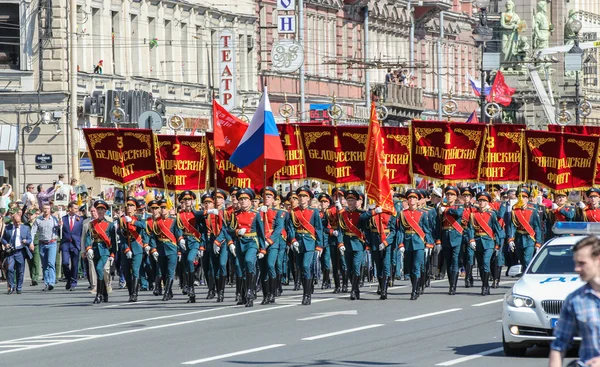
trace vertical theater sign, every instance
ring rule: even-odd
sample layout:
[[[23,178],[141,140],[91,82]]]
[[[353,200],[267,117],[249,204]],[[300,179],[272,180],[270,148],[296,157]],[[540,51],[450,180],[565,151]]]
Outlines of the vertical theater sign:
[[[236,42],[233,31],[230,29],[223,29],[218,33],[219,51],[218,57],[219,85],[219,102],[228,112],[235,108],[236,92],[236,63],[235,42]]]

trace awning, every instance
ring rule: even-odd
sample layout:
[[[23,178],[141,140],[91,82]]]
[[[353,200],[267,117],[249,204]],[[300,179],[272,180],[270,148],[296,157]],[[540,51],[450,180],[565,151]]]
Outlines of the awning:
[[[13,152],[17,150],[18,144],[18,134],[17,125],[0,124],[0,152],[9,152],[7,151]]]

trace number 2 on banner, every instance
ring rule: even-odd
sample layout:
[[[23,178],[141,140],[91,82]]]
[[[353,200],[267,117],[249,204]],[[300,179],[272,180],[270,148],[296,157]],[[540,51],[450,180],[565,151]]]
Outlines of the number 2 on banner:
[[[180,153],[180,145],[179,143],[175,143],[173,146],[173,156],[178,156]]]
[[[447,145],[451,144],[451,135],[448,131],[446,134],[445,132],[445,139],[444,143]]]

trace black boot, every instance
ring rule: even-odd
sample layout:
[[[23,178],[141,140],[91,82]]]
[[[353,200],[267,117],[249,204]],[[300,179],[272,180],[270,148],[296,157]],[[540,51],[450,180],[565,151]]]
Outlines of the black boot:
[[[207,280],[208,284],[208,291],[206,299],[213,299],[215,296],[215,279],[213,275],[209,276]]]
[[[456,289],[459,276],[459,274],[460,273],[456,272],[452,274],[452,278],[451,280],[452,282],[450,295],[454,295],[456,294]]]
[[[108,302],[108,292],[107,287],[107,283],[106,279],[103,283],[103,286],[101,288],[103,296],[103,302]]]
[[[194,284],[194,274],[195,273],[191,272],[187,274],[188,292],[188,299],[187,303],[195,303],[196,301],[195,289]]]
[[[488,279],[485,277],[489,275],[489,273],[483,272],[481,274],[482,285],[481,288],[481,295],[484,296],[486,295],[486,284],[488,283]]]
[[[283,291],[282,285],[283,287],[282,280],[282,275],[280,274],[278,274],[276,280],[277,293],[276,296],[279,297],[282,295]]]
[[[324,269],[323,272],[323,277],[322,288],[320,289],[327,289],[331,288],[331,283],[329,275],[329,270]]]
[[[139,279],[134,277],[133,278],[131,284],[132,287],[130,299],[130,302],[137,302],[138,298]]]
[[[448,284],[449,286],[448,291],[448,295],[452,295],[453,293],[453,273],[450,272],[450,270],[448,270]]]
[[[334,270],[333,275],[333,279],[335,287],[333,293],[336,294],[340,293],[341,291],[340,283],[339,272],[335,272]]]
[[[367,270],[365,266],[361,266],[359,280],[359,287],[365,286],[364,285],[364,280],[367,275]]]
[[[356,300],[357,298],[357,286],[359,281],[358,278],[360,277],[353,274],[352,273],[351,280],[351,285],[350,300]]]
[[[418,297],[419,296],[417,292],[418,285],[417,281],[418,281],[417,277],[413,275],[410,275],[410,279],[412,287],[411,298],[409,299],[414,300],[416,300]]]
[[[162,288],[161,281],[161,277],[157,275],[155,281],[155,285],[153,293],[156,296],[162,295]]]
[[[465,265],[465,272],[466,270],[465,279],[465,288],[470,288],[472,285],[473,287],[472,278],[472,272],[473,266],[471,265]]]
[[[386,300],[387,298],[388,279],[387,277],[379,278],[382,280],[380,280],[382,287],[380,298],[382,300]]]
[[[380,277],[378,277],[378,282],[377,295],[381,295],[382,291],[382,278]]]
[[[274,304],[275,302],[275,298],[277,291],[277,277],[273,278],[269,278],[269,287],[270,291],[269,296],[269,303]]]
[[[254,293],[254,289],[255,283],[254,274],[247,272],[246,275],[246,302],[245,307],[253,307]]]
[[[296,291],[300,290],[300,277],[296,274],[294,277],[294,286],[293,290]]]
[[[268,281],[262,280],[261,283],[262,290],[263,296],[263,300],[261,301],[261,305],[265,305],[269,304],[269,300],[270,296],[269,292],[270,288],[270,282]]]
[[[310,291],[306,294],[306,305],[310,305],[311,303],[311,294],[314,290],[314,283],[312,278],[310,278],[305,280],[308,286]]]
[[[245,300],[242,304],[242,283],[243,279],[241,277],[237,277],[236,275],[236,281],[235,279],[236,287],[236,294],[235,301],[237,305],[240,305],[245,304]]]
[[[167,301],[173,298],[172,293],[172,287],[174,280],[172,279],[168,279],[165,283],[165,289],[164,289],[162,301]]]
[[[343,272],[342,275],[342,287],[341,292],[344,293],[348,293],[348,276],[346,272]]]
[[[498,288],[499,286],[500,280],[501,278],[502,266],[496,266],[496,275],[494,285],[495,283],[495,288]]]
[[[224,302],[224,292],[226,281],[226,277],[224,276],[220,276],[219,279],[217,293],[218,291],[217,298],[217,302]]]
[[[105,289],[105,287],[104,280],[99,280],[97,281],[96,290],[96,296],[93,302],[93,304],[98,304],[102,302],[103,289]]]

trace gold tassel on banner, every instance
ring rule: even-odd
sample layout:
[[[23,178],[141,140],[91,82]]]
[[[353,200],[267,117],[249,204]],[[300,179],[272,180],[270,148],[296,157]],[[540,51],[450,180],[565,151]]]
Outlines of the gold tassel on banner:
[[[522,189],[523,185],[521,183],[517,188],[517,195],[518,199],[517,203],[512,207],[515,208],[521,208],[525,205],[524,204],[522,196]]]

